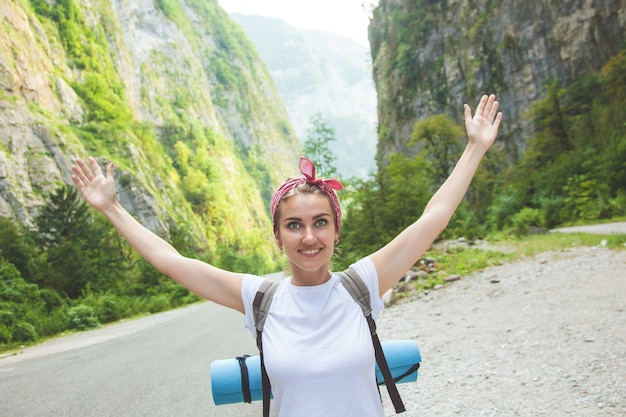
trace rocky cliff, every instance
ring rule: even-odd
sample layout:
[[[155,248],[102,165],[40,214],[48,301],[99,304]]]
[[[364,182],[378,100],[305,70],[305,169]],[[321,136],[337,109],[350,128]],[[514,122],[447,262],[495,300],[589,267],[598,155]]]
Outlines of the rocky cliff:
[[[544,96],[548,84],[556,80],[563,87],[585,73],[596,71],[623,47],[625,39],[626,0],[573,0],[563,1],[541,0],[520,1],[506,0],[381,0],[373,15],[369,30],[374,76],[378,97],[379,132],[378,161],[384,166],[390,153],[399,152],[409,155],[418,151],[407,147],[414,122],[442,112],[462,123],[462,106],[464,102],[474,105],[482,93],[497,93],[506,119],[500,138],[512,160],[524,149],[525,141],[532,133],[532,127],[526,113],[532,102]]]
[[[0,5],[0,214],[30,226],[47,193],[61,184],[71,184],[71,166],[74,156],[98,155],[100,162],[116,161],[120,201],[150,229],[166,233],[170,220],[184,220],[200,238],[221,238],[260,229],[267,234],[268,220],[265,200],[277,182],[294,173],[300,146],[270,75],[242,31],[214,1],[181,0],[29,1],[5,0]],[[194,190],[207,191],[201,204],[193,201]]]

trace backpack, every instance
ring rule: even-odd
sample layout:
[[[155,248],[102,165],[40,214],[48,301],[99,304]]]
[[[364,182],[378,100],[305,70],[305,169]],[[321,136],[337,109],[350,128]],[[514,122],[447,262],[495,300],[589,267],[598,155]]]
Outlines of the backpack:
[[[336,272],[343,286],[359,305],[368,323],[375,353],[376,362],[383,376],[384,381],[397,414],[405,411],[405,407],[401,399],[383,351],[376,329],[376,325],[372,315],[370,293],[365,283],[355,270],[349,268],[343,272]],[[257,334],[256,341],[260,354],[260,359],[262,378],[263,408],[263,417],[269,417],[271,385],[264,365],[262,343],[262,334],[265,321],[274,295],[280,283],[266,279],[259,288],[253,301],[253,308],[256,332]]]

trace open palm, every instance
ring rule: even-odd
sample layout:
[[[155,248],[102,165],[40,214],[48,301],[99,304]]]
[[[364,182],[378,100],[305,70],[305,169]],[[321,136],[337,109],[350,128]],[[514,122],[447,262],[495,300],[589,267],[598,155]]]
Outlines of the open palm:
[[[499,104],[496,100],[496,96],[492,94],[491,96],[483,95],[480,101],[473,116],[469,105],[464,104],[465,114],[465,123],[466,129],[470,143],[474,143],[483,146],[486,150],[494,143],[502,117],[502,113],[498,111]]]
[[[71,178],[81,192],[88,203],[97,210],[101,211],[115,202],[115,185],[113,173],[113,163],[108,164],[106,178],[99,165],[93,157],[89,157],[88,160],[91,166],[91,168],[80,158],[76,158],[76,164],[72,168],[74,174]]]

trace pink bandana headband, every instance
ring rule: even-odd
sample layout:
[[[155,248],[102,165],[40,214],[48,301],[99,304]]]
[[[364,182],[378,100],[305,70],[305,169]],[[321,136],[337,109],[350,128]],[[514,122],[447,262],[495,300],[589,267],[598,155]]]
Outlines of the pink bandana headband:
[[[343,187],[340,181],[336,179],[327,179],[315,178],[315,167],[311,160],[301,157],[299,166],[300,170],[304,177],[294,178],[288,180],[280,186],[272,196],[270,208],[272,221],[274,222],[275,213],[281,201],[287,192],[299,185],[306,183],[318,186],[331,200],[335,210],[337,231],[339,231],[341,222],[341,210],[335,190],[341,190]]]

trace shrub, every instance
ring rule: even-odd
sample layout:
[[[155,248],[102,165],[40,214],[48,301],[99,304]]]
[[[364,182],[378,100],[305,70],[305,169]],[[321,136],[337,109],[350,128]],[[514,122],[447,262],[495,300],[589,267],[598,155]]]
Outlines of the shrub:
[[[512,234],[519,237],[528,235],[532,227],[540,227],[541,223],[541,217],[539,209],[535,209],[527,207],[525,207],[513,216],[511,220],[512,228]]]
[[[8,310],[0,310],[0,326],[2,325],[8,327],[6,328],[13,326],[16,322],[15,316],[13,312]]]
[[[11,329],[12,342],[28,342],[36,340],[38,336],[34,326],[26,321],[21,321],[15,324]]]
[[[71,329],[84,330],[99,327],[100,324],[93,308],[90,306],[82,304],[79,304],[69,309],[68,314],[69,321],[68,326]]]
[[[11,333],[8,327],[4,325],[0,324],[0,345],[7,344],[11,342]]]
[[[170,303],[168,294],[157,294],[159,295],[154,295],[146,299],[144,307],[144,311],[151,313],[156,313],[169,310],[172,307]]]
[[[564,201],[562,197],[558,196],[557,197],[545,198],[541,199],[540,204],[541,222],[543,228],[550,229],[568,220],[564,215]]]

